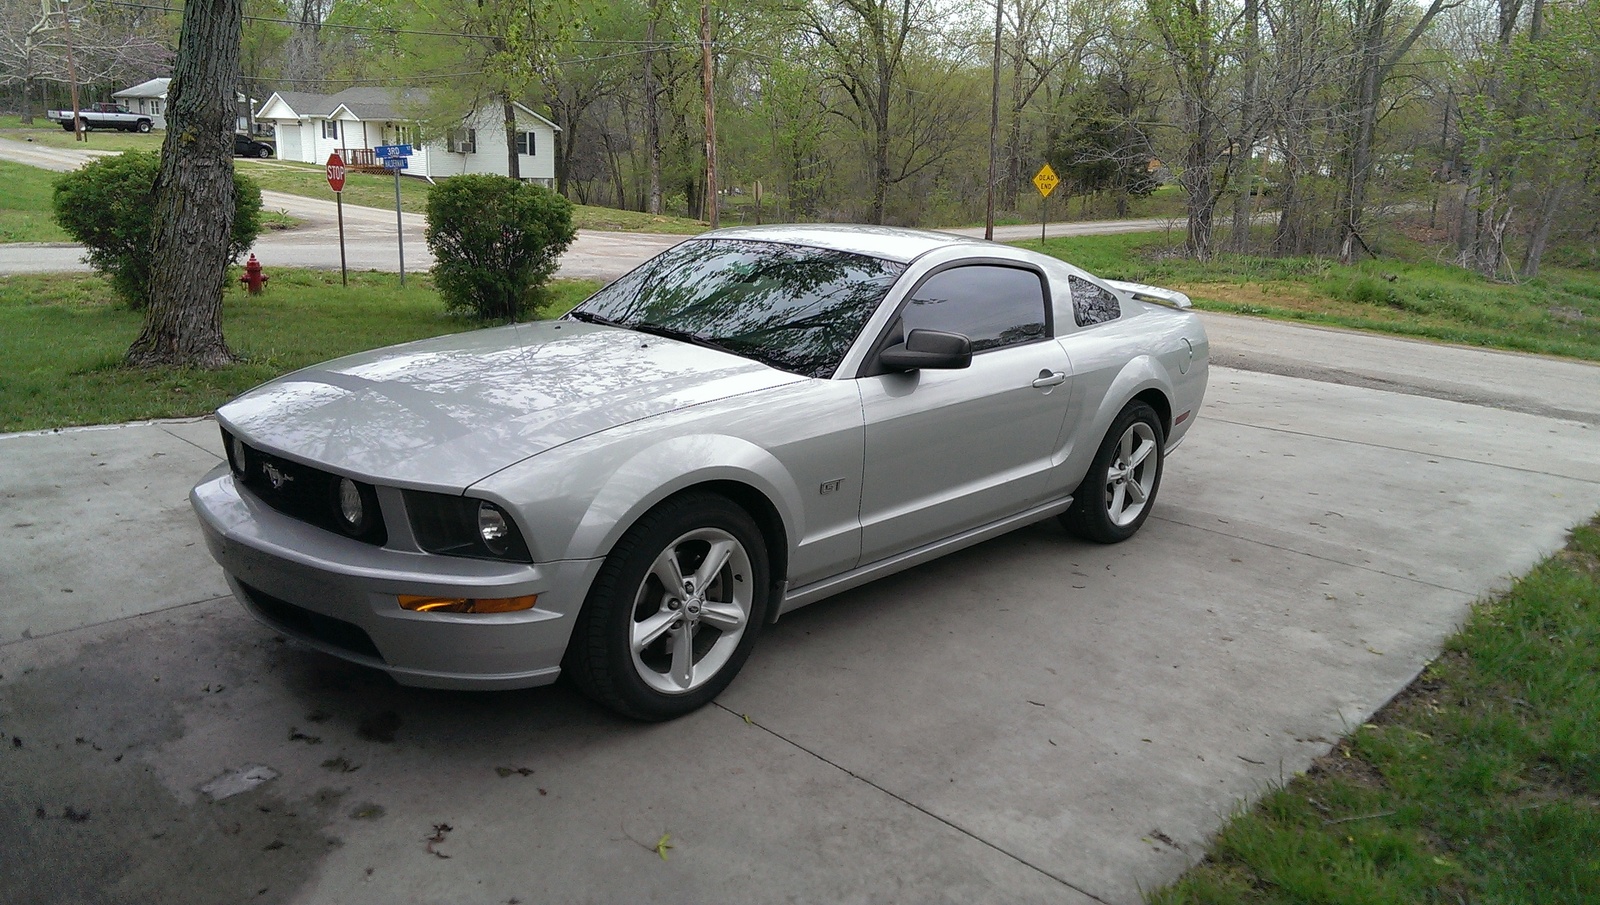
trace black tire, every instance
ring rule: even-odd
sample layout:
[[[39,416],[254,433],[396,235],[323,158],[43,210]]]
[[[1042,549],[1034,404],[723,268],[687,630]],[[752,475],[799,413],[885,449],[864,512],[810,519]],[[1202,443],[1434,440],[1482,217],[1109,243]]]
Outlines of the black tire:
[[[64,131],[70,132],[74,132],[74,127],[72,121],[62,121],[61,126]]]
[[[261,159],[267,159],[272,156],[272,152],[270,148],[266,147],[263,147],[257,150],[256,156]]]
[[[1164,432],[1158,414],[1146,402],[1132,401],[1124,408],[1113,422],[1101,444],[1084,479],[1075,492],[1072,506],[1059,517],[1061,524],[1074,536],[1104,544],[1118,543],[1134,536],[1148,517],[1155,503],[1164,465]],[[1132,438],[1130,446],[1138,461],[1134,468],[1125,468],[1129,457],[1123,447],[1126,438]],[[1133,502],[1129,497],[1143,497]]]
[[[661,721],[685,715],[709,703],[730,684],[753,648],[770,604],[769,566],[764,537],[749,513],[725,497],[694,491],[668,500],[642,517],[618,541],[601,568],[579,614],[563,662],[563,672],[584,694],[615,712],[638,720]],[[704,587],[692,587],[696,575],[684,575],[687,597],[678,597],[659,576],[658,566],[669,561],[680,574],[685,570],[708,572]],[[729,551],[713,575],[709,572],[708,556],[722,548]],[[730,614],[743,611],[738,630],[726,626]],[[679,663],[688,663],[687,678],[672,674]],[[634,640],[648,638],[636,655]]]
[[[137,128],[138,133],[148,133],[152,131],[153,126],[151,121],[145,120],[138,121]]]

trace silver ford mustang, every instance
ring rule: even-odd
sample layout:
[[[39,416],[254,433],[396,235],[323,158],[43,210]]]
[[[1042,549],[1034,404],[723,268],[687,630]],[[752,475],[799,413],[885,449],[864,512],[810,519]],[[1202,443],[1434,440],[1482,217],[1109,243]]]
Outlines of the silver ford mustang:
[[[561,319],[458,334],[362,353],[290,374],[246,393],[218,410],[227,459],[190,494],[210,548],[243,606],[272,628],[327,653],[384,670],[407,686],[508,689],[549,683],[564,673],[599,703],[637,719],[668,719],[706,704],[733,680],[765,624],[798,607],[1052,515],[1078,536],[1105,544],[1131,538],[1152,511],[1165,459],[1191,426],[1206,387],[1208,340],[1182,293],[1101,278],[1032,252],[940,233],[856,226],[787,226],[716,231],[671,248],[600,291]]]

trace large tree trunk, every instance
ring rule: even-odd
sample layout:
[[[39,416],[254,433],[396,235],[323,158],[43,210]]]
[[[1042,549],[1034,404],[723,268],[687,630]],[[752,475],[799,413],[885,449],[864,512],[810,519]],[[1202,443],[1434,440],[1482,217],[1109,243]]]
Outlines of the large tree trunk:
[[[1570,188],[1570,183],[1561,183],[1549,189],[1540,200],[1540,205],[1522,261],[1521,274],[1524,279],[1531,279],[1538,275],[1542,256],[1547,246],[1552,226]]]
[[[33,108],[34,104],[33,97],[33,91],[35,84],[35,79],[30,75],[21,80],[21,97],[22,101],[21,120],[21,125],[28,126],[34,124]]]
[[[507,175],[513,179],[520,179],[520,163],[518,150],[516,145],[517,131],[516,112],[509,95],[502,94],[503,132],[507,147],[508,160],[507,165]]]
[[[149,300],[143,330],[127,352],[127,363],[142,367],[187,365],[214,368],[234,360],[224,341],[221,322],[222,293],[229,259],[229,240],[235,213],[232,155],[235,118],[234,93],[240,74],[241,0],[190,0],[184,7],[179,46],[170,87],[161,166],[154,190],[155,206]]]

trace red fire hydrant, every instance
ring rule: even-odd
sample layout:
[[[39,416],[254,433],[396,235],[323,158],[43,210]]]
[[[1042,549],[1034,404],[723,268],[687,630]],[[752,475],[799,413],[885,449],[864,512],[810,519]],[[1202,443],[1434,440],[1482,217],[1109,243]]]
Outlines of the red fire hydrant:
[[[239,281],[246,284],[250,295],[259,295],[270,278],[263,273],[262,267],[253,252],[246,263],[244,274]]]

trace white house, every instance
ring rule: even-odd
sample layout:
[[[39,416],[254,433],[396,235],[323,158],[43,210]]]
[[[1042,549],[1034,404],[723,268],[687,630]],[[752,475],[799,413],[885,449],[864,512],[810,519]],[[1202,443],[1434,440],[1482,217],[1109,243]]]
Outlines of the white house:
[[[162,129],[166,127],[165,114],[170,83],[169,76],[151,79],[139,84],[113,93],[113,98],[124,105],[130,112],[150,116],[155,128]],[[241,132],[248,132],[250,127],[249,112],[244,96],[236,92],[235,96],[240,108],[236,123],[236,129]]]
[[[163,77],[151,79],[139,84],[114,93],[113,98],[127,107],[130,112],[150,116],[156,128],[165,128],[164,114],[170,78]]]
[[[257,112],[257,121],[274,125],[279,159],[323,164],[331,153],[338,152],[348,167],[381,167],[371,150],[385,144],[412,144],[414,149],[405,172],[410,175],[437,178],[468,173],[508,175],[508,154],[502,109],[497,106],[481,107],[447,137],[419,144],[417,124],[405,111],[414,111],[426,101],[420,90],[359,87],[328,95],[294,92],[275,92]],[[513,103],[517,124],[515,136],[520,178],[550,185],[555,178],[555,134],[560,127],[522,104]]]

